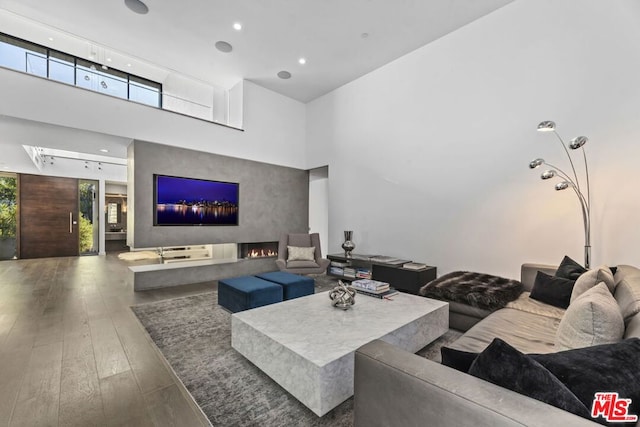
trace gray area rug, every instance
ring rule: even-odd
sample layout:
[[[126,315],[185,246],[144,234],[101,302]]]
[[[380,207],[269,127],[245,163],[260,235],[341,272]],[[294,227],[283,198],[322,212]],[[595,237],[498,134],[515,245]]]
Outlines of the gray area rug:
[[[231,347],[231,314],[217,305],[217,291],[135,306],[132,309],[177,375],[214,426],[353,426],[353,398],[349,399],[324,416],[320,418],[290,395],[276,383]],[[442,337],[418,353],[424,356],[438,359],[440,347],[456,339],[461,333],[450,331]],[[335,283],[333,279],[321,276],[316,278],[316,292],[323,292],[333,287]]]

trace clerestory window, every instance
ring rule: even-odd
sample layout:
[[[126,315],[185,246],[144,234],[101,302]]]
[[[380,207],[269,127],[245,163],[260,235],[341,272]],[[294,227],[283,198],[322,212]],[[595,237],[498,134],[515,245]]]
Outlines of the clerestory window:
[[[0,66],[31,74],[105,94],[155,107],[162,108],[162,84],[102,65],[17,38],[0,33]]]

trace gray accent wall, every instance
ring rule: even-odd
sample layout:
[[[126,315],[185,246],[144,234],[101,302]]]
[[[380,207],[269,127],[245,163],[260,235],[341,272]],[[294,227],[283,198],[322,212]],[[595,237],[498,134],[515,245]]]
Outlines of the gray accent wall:
[[[141,141],[133,140],[128,149],[129,174],[128,178],[129,204],[128,244],[134,248],[143,248],[218,243],[277,241],[281,233],[308,232],[308,213],[309,185],[308,172],[303,170]],[[232,182],[239,183],[239,226],[153,226],[154,174]]]

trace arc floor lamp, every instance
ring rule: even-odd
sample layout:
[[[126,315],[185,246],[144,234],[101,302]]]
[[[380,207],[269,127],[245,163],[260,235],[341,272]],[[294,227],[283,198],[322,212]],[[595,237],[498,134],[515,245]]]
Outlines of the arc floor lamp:
[[[538,126],[537,130],[541,132],[553,132],[562,146],[569,160],[572,172],[570,175],[558,167],[546,162],[543,158],[538,158],[530,162],[529,167],[534,170],[540,166],[545,165],[551,168],[544,171],[541,175],[541,179],[546,180],[556,177],[562,180],[555,185],[555,190],[560,191],[570,188],[574,191],[580,203],[583,218],[585,239],[584,252],[584,262],[585,268],[589,268],[591,255],[590,234],[590,189],[588,168],[586,155],[584,147],[589,138],[583,136],[579,136],[572,139],[567,146],[556,130],[556,124],[552,121],[543,121]],[[574,150],[581,149],[584,161],[584,169],[585,187],[581,187],[579,179],[569,149]],[[584,190],[586,190],[586,196]]]

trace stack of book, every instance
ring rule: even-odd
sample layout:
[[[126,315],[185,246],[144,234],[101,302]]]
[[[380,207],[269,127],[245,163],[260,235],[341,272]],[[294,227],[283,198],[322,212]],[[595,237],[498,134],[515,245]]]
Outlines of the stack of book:
[[[344,267],[343,270],[343,275],[348,278],[355,278],[356,276],[356,269],[353,267]]]
[[[351,285],[357,292],[361,294],[378,298],[387,298],[397,294],[399,292],[388,284],[389,283],[368,279],[361,279],[353,281]]]
[[[388,256],[383,256],[379,255],[370,258],[371,261],[377,263],[392,265],[399,266],[412,261],[409,260],[405,260],[394,257]]]
[[[427,268],[427,265],[422,263],[412,262],[408,263],[405,263],[402,267],[406,269],[415,270],[421,270]]]
[[[344,273],[344,269],[341,267],[339,267],[331,265],[329,268],[329,273],[335,275],[342,276]]]
[[[348,266],[349,265],[348,262],[343,262],[334,260],[332,261],[331,261],[330,265],[333,266],[339,267],[343,268]]]
[[[334,275],[343,276],[344,274],[344,268],[348,266],[348,262],[332,261],[329,268],[329,273]]]
[[[371,270],[366,268],[357,268],[356,271],[356,278],[363,279],[371,279],[372,275]]]

